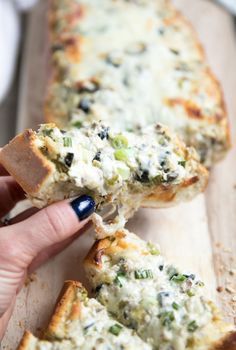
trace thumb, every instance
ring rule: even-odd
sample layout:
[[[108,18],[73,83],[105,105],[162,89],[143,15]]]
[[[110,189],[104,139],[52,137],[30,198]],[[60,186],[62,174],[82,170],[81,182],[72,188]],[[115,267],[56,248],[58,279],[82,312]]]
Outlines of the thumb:
[[[7,248],[10,248],[10,253],[8,250],[8,262],[11,258],[11,265],[13,261],[21,268],[27,268],[33,259],[43,250],[70,237],[84,226],[88,221],[88,217],[93,213],[95,206],[94,200],[88,196],[84,195],[70,202],[66,201],[62,201],[51,205],[41,210],[29,218],[19,223],[1,229],[7,231],[4,235]]]

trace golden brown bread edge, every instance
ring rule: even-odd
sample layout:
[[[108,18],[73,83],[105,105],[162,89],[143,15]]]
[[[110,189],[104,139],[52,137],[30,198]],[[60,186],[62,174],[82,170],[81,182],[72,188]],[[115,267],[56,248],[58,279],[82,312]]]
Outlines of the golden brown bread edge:
[[[69,281],[65,281],[61,291],[57,299],[56,305],[51,319],[46,331],[43,337],[43,340],[54,341],[61,340],[60,336],[61,330],[64,327],[65,319],[69,319],[74,320],[79,318],[80,314],[80,301],[76,294],[80,288],[83,292],[84,289],[81,283],[77,281],[67,280]],[[35,338],[34,338],[33,334],[26,330],[17,349],[18,350],[27,350],[31,349],[31,345]]]
[[[58,297],[56,305],[54,311],[53,315],[45,332],[44,337],[48,340],[61,340],[64,336],[64,332],[63,327],[64,329],[65,323],[64,325],[66,319],[75,320],[79,319],[81,310],[80,305],[80,300],[77,295],[78,290],[84,291],[84,288],[80,282],[76,281],[69,280],[65,281],[62,289]]]
[[[222,113],[213,115],[209,119],[208,124],[214,124],[218,125],[220,129],[224,131],[225,135],[225,139],[221,151],[214,155],[212,161],[218,161],[223,158],[225,154],[231,147],[230,128],[227,112],[223,91],[219,81],[209,66],[206,69],[206,73],[215,87],[216,102],[218,99],[218,105],[221,107]],[[70,40],[68,46],[65,41],[66,37],[64,38],[57,35],[54,30],[55,24],[55,15],[52,8],[53,0],[51,0],[51,5],[48,9],[48,42],[52,44],[56,42],[65,44],[65,54],[69,62],[80,62],[81,58],[81,45],[84,45],[80,35],[72,36],[72,40]],[[50,77],[47,91],[45,99],[44,110],[45,121],[49,123],[52,122],[56,122],[60,127],[60,119],[63,126],[65,117],[64,115],[55,117],[55,113],[50,107],[50,101],[53,97],[50,92],[50,87],[56,82],[60,82],[59,70],[56,64],[51,59],[51,64],[49,65]],[[166,5],[174,14],[168,20],[170,24],[176,21],[181,23],[185,26],[188,27],[195,42],[195,46],[199,53],[203,61],[207,62],[205,51],[191,22],[178,10],[175,7],[170,0],[166,0]],[[73,20],[67,22],[69,27],[73,27],[73,21],[76,17],[77,22],[86,13],[79,3],[72,3],[70,15]],[[188,114],[188,106],[185,105],[188,118],[195,118],[196,120],[195,114],[199,115],[199,111],[191,110]],[[201,120],[204,118],[200,110]]]
[[[126,249],[125,244],[121,242],[120,248],[119,245],[119,241],[121,241],[124,236],[123,231],[119,231],[115,234],[118,239],[118,242],[116,246],[111,244],[111,240],[108,238],[96,241],[85,258],[84,263],[86,265],[95,265],[97,270],[102,267],[102,257],[105,252],[110,252],[107,254],[111,254],[115,253],[116,249],[120,249],[122,250]],[[236,331],[231,331],[233,332],[229,332],[224,336],[217,342],[212,345],[208,350],[236,350]]]
[[[83,288],[80,282],[76,281],[69,280],[65,281],[64,285],[60,293],[53,315],[46,332],[45,333],[45,338],[49,340],[57,340],[56,334],[60,331],[60,327],[63,327],[65,318],[66,317],[73,320],[79,318],[80,312],[80,303],[78,297],[76,300],[76,294],[79,288]],[[236,350],[236,331],[228,334],[224,337],[216,344],[209,350]],[[26,331],[17,349],[18,350],[28,350],[31,342],[34,336],[28,331]],[[91,252],[90,259],[92,258],[92,250]],[[104,247],[104,245],[101,246]]]
[[[27,194],[37,197],[37,194],[50,177],[54,169],[54,164],[47,159],[40,151],[35,144],[35,141],[37,137],[32,130],[28,129],[23,133],[17,136],[7,145],[0,151],[0,162],[5,168],[16,180]],[[182,182],[181,184],[173,186],[164,186],[160,185],[156,187],[152,194],[146,197],[143,202],[142,206],[147,207],[160,207],[160,202],[162,207],[169,206],[177,200],[192,198],[197,193],[204,191],[208,181],[208,171],[201,164],[196,162],[196,174]],[[187,158],[192,159],[191,151],[187,153]],[[179,147],[184,147],[180,142]]]
[[[29,350],[32,343],[32,341],[34,338],[34,337],[29,331],[25,331],[25,332],[22,338],[20,343],[17,348],[17,350]]]
[[[26,193],[34,194],[38,192],[40,188],[51,174],[53,168],[49,161],[43,155],[34,144],[35,138],[34,132],[31,130],[26,130],[25,132],[17,136],[7,145],[1,149],[0,154],[0,162],[5,168],[15,179],[19,183]]]

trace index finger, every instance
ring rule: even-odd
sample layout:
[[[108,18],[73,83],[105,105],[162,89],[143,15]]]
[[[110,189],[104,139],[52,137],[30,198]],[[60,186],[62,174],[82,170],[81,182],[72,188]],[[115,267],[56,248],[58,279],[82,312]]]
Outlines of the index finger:
[[[2,165],[0,163],[0,176],[9,176],[10,175]]]
[[[0,176],[6,176],[10,175],[7,171],[1,164],[0,162]],[[0,153],[2,149],[0,146]]]

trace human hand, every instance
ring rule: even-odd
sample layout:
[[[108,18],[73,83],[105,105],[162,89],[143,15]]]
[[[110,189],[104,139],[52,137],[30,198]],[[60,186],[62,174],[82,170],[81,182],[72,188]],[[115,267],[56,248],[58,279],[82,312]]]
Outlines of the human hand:
[[[11,219],[7,224],[0,221],[0,340],[2,339],[15,304],[16,297],[22,286],[28,273],[33,271],[44,262],[67,246],[78,236],[88,223],[90,214],[94,211],[95,204],[92,198],[87,196],[81,196],[70,203],[67,201],[62,201],[51,205],[41,210],[35,208],[31,208]],[[23,191],[20,187],[6,172],[0,165],[0,218],[3,218],[15,205],[18,201],[23,200],[25,196]]]

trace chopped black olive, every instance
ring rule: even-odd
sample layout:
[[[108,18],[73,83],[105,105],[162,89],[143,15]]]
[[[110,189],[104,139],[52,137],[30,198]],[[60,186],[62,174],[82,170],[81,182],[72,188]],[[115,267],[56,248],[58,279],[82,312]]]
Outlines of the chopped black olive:
[[[123,316],[126,321],[129,317],[129,314],[127,310],[124,310],[123,312]]]
[[[149,171],[147,170],[143,170],[143,172],[139,175],[138,173],[136,176],[136,180],[142,183],[148,183],[149,181]]]
[[[101,161],[101,151],[98,151],[94,157],[93,160]]]
[[[98,136],[103,140],[104,139],[108,139],[109,135],[109,128],[107,127],[102,127],[102,130],[98,132]]]
[[[95,322],[92,322],[92,323],[84,327],[84,331],[88,331],[87,330],[95,325]]]
[[[64,134],[67,132],[64,130],[60,130],[61,133]]]
[[[99,284],[94,290],[94,291],[97,295],[100,291],[103,285],[104,284]]]
[[[62,44],[56,43],[58,44],[54,44],[51,46],[51,50],[53,53],[57,51],[61,51],[64,50],[64,46]]]
[[[171,295],[167,292],[159,292],[157,296],[157,301],[158,299],[159,304],[161,307],[164,306],[164,302],[165,298],[167,298]]]
[[[183,274],[183,276],[185,276],[187,278],[194,280],[196,276],[193,274],[188,274],[190,275],[186,274]]]
[[[178,275],[178,272],[176,268],[172,266],[169,266],[167,272],[169,276],[170,281],[173,277],[174,276]]]
[[[70,152],[65,156],[65,157],[64,161],[66,165],[66,166],[70,167],[72,163],[74,158],[74,154]]]
[[[163,271],[164,267],[164,265],[159,265],[159,270],[162,271]]]
[[[89,113],[90,112],[91,102],[91,101],[86,98],[85,98],[81,99],[81,100],[78,107],[86,113]]]

